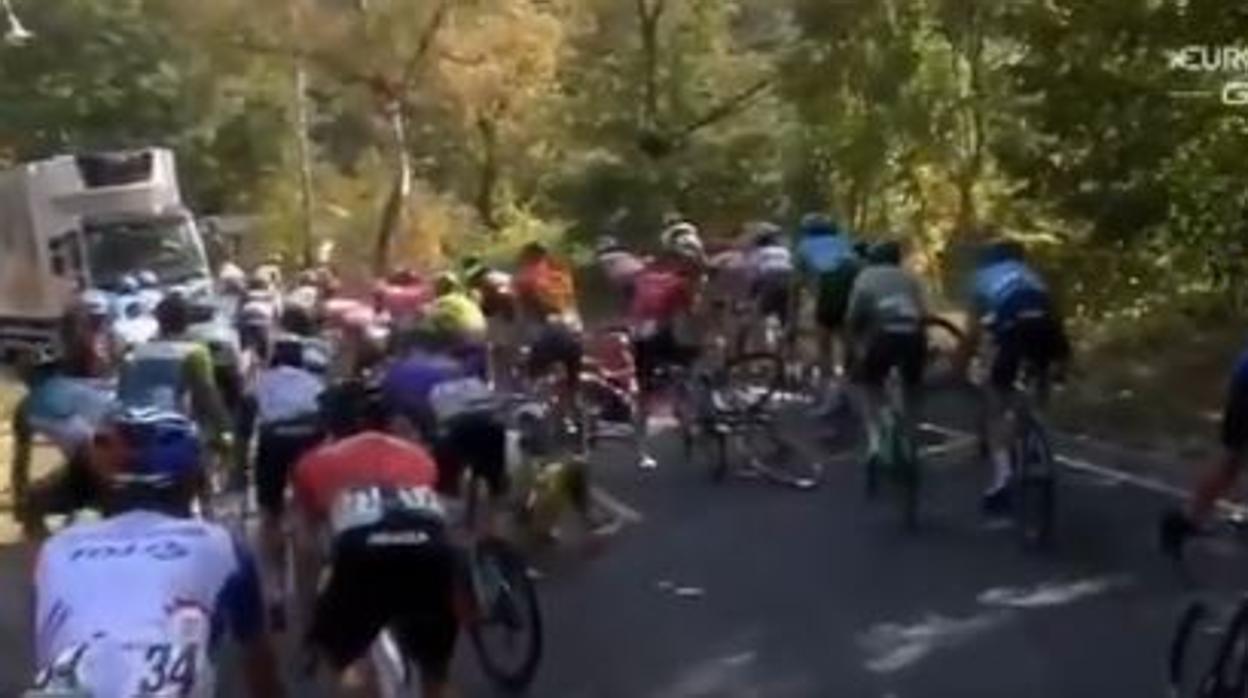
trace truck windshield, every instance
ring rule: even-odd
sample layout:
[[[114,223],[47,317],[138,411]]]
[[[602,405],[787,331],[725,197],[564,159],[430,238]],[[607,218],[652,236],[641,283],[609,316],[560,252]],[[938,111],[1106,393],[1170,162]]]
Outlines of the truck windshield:
[[[116,222],[86,226],[85,234],[88,262],[94,284],[103,288],[117,287],[125,276],[151,270],[164,284],[182,283],[195,278],[207,277],[206,261],[196,239],[194,230],[187,220],[168,219]]]

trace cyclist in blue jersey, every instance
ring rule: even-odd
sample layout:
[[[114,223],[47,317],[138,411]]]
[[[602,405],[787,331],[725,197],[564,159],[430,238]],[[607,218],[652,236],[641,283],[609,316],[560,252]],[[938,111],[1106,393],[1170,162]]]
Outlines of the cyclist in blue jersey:
[[[35,645],[37,669],[33,690],[51,695],[88,695],[98,698],[169,695],[214,696],[215,667],[227,629],[240,646],[247,696],[266,698],[284,695],[276,653],[264,623],[256,565],[245,546],[221,526],[191,517],[190,505],[202,479],[196,426],[177,413],[138,407],[110,415],[93,437],[90,464],[95,475],[111,484],[103,501],[107,519],[72,526],[51,537],[40,550],[35,575]]]
[[[1046,378],[1052,368],[1065,364],[1069,357],[1069,346],[1062,322],[1049,289],[1039,274],[1027,264],[1022,246],[1014,241],[1000,240],[987,244],[980,252],[970,284],[969,318],[966,347],[974,350],[986,332],[995,348],[989,371],[986,435],[994,476],[982,502],[986,512],[998,512],[1007,506],[1011,471],[1007,426],[1001,418],[1013,393],[1015,382],[1022,369]]]
[[[1219,500],[1231,490],[1238,480],[1248,454],[1248,350],[1244,350],[1237,359],[1231,371],[1221,421],[1220,439],[1222,448],[1217,459],[1197,483],[1185,511],[1176,509],[1167,511],[1162,520],[1161,531],[1161,542],[1164,553],[1176,557],[1180,556],[1185,542],[1205,524]]]
[[[10,476],[16,517],[21,523],[26,537],[39,538],[45,534],[43,517],[50,513],[70,513],[90,505],[94,499],[97,488],[86,467],[86,449],[95,426],[111,406],[115,391],[115,384],[100,373],[104,365],[94,360],[91,351],[68,351],[59,358],[49,351],[37,357],[24,376],[28,392],[18,403],[12,418],[13,447]],[[59,452],[66,465],[31,487],[29,474],[35,436],[45,437]],[[81,321],[72,317],[85,311],[75,305],[61,324],[60,346],[70,347]]]
[[[846,349],[839,339],[853,283],[862,266],[853,241],[831,218],[823,214],[811,213],[803,217],[798,233],[795,252],[798,275],[811,288],[815,302],[815,317],[819,339],[819,354],[824,376],[843,375]]]

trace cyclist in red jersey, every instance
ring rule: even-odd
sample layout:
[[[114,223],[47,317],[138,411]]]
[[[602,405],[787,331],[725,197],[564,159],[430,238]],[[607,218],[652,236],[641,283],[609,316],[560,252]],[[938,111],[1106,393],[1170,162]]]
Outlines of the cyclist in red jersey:
[[[318,657],[329,663],[336,687],[344,692],[368,688],[373,678],[367,652],[382,630],[389,628],[405,655],[419,665],[423,697],[442,698],[450,694],[449,668],[459,627],[454,600],[459,554],[449,538],[447,520],[437,495],[438,469],[429,452],[412,442],[384,433],[389,421],[380,394],[354,382],[327,391],[321,405],[331,442],[303,456],[294,470],[293,491],[300,525],[296,536],[298,596],[312,621],[307,636]],[[328,581],[313,602],[308,584],[314,584],[325,564],[329,566]],[[321,549],[322,540],[331,540],[328,550]]]

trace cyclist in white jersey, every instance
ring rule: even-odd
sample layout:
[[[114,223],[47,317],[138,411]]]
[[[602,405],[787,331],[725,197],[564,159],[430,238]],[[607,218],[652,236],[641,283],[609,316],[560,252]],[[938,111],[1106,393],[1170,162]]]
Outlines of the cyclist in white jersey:
[[[244,547],[220,526],[190,517],[189,506],[201,477],[198,436],[194,424],[179,414],[151,408],[129,408],[111,416],[92,441],[92,469],[113,485],[105,501],[105,520],[71,526],[49,539],[40,551],[35,574],[36,592],[35,643],[37,667],[33,695],[83,695],[92,698],[137,698],[167,696],[207,697],[215,695],[215,664],[225,628],[241,645],[242,670],[250,697],[283,696],[275,653],[264,625],[260,587],[254,561]]]

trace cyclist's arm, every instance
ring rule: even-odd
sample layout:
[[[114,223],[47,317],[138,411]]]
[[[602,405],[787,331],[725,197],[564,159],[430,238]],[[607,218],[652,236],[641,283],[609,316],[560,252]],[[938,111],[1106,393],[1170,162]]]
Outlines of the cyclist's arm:
[[[263,600],[256,561],[243,543],[235,541],[234,547],[237,569],[227,581],[221,592],[221,607],[225,611],[229,626],[242,651],[243,672],[248,694],[253,698],[279,697],[285,694],[278,667],[277,654],[273,645],[272,638],[266,627]]]
[[[186,374],[186,382],[189,387],[193,411],[199,421],[207,424],[215,435],[222,436],[232,432],[232,420],[215,380],[211,356],[205,348],[193,352],[186,360],[184,367]]]

